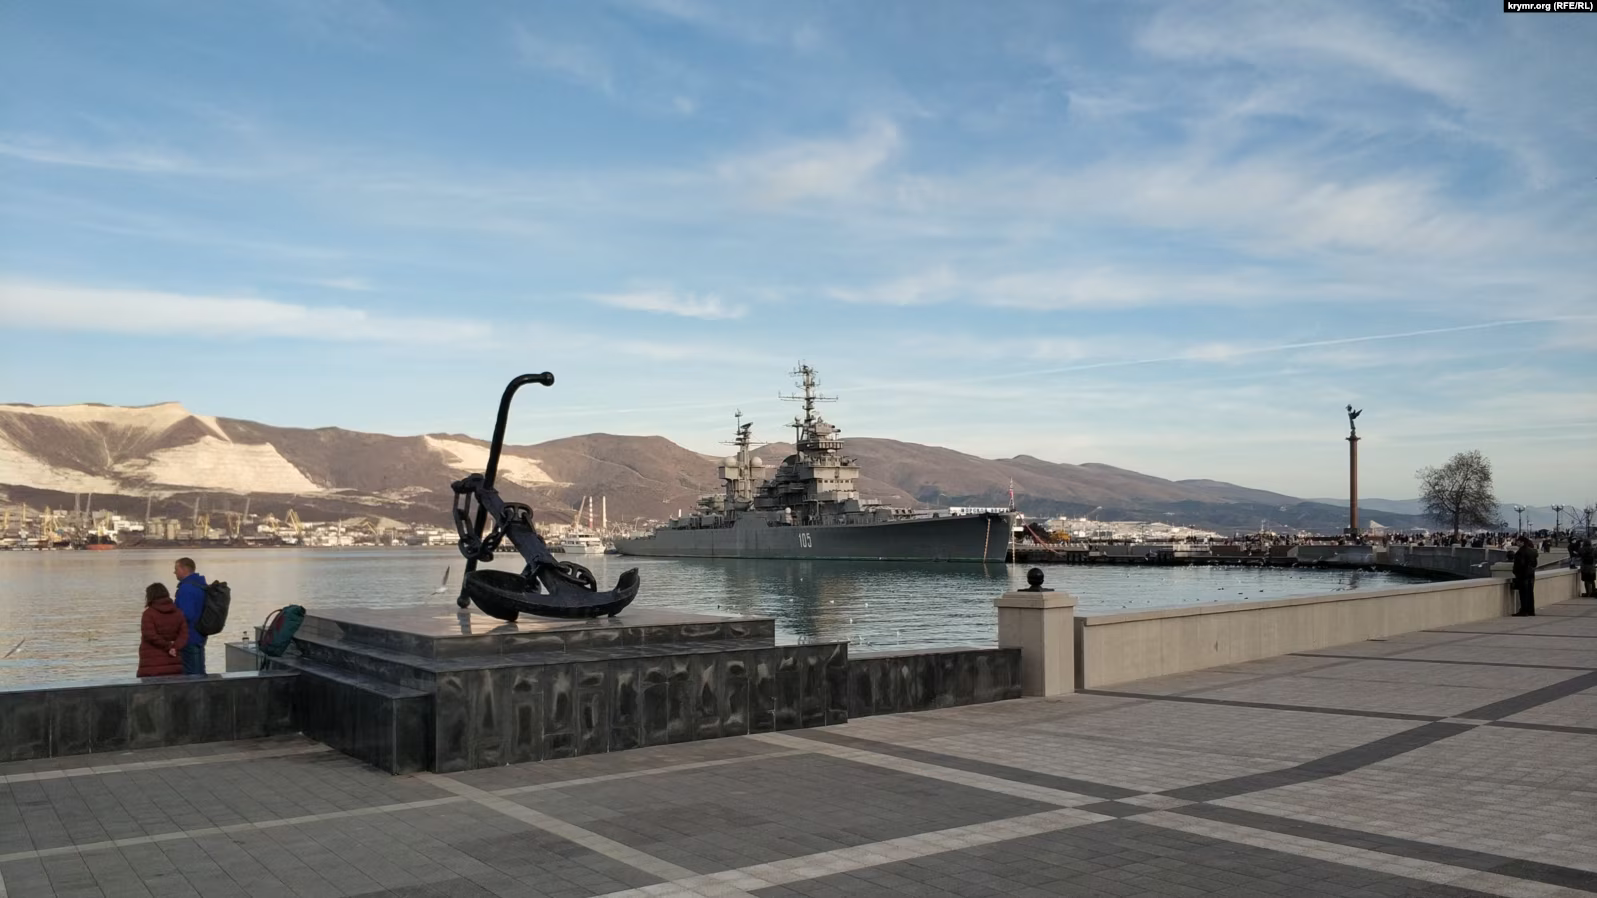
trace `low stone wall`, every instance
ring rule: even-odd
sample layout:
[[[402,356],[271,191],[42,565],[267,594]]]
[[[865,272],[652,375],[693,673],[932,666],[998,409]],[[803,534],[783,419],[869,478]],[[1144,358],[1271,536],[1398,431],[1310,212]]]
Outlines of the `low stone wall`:
[[[1425,546],[1396,544],[1386,547],[1376,560],[1391,566],[1412,570],[1444,573],[1465,578],[1488,576],[1492,564],[1512,560],[1512,552],[1500,549],[1456,546]]]
[[[14,761],[254,738],[298,732],[291,715],[295,674],[248,672],[195,677],[181,676],[66,684],[0,690],[0,761]]]
[[[1347,594],[1165,608],[1139,612],[1077,617],[1074,622],[1077,688],[1092,688],[1492,618],[1511,613],[1513,599],[1508,580],[1495,578],[1415,585],[1396,589],[1359,591]],[[1540,573],[1537,582],[1538,606],[1574,598],[1579,588],[1573,570]]]
[[[1488,576],[1491,564],[1511,560],[1512,553],[1501,549],[1457,546],[1424,546],[1397,543],[1389,545],[1301,545],[1290,548],[1290,556],[1300,565],[1328,564],[1362,566],[1381,565],[1417,573],[1436,574],[1466,579]]]
[[[1320,563],[1363,566],[1372,565],[1377,562],[1375,547],[1364,545],[1326,545],[1312,544],[1292,547],[1288,550],[1287,557],[1295,558],[1298,564],[1309,565]]]
[[[961,648],[956,648],[851,654],[848,658],[848,718],[853,718],[997,701],[1021,697],[1021,650],[1017,648]]]

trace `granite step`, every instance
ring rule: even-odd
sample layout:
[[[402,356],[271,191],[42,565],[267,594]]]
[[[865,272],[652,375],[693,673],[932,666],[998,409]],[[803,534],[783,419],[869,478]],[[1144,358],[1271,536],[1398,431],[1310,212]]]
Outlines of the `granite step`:
[[[264,670],[296,670],[293,710],[294,723],[300,732],[394,775],[432,770],[434,754],[432,741],[434,702],[432,693],[386,682],[289,653],[277,658],[260,658]],[[257,649],[240,647],[239,651],[259,653]]]
[[[299,656],[331,668],[413,689],[434,693],[439,675],[471,671],[624,661],[630,659],[658,659],[676,656],[709,655],[776,649],[775,645],[760,638],[730,639],[575,649],[567,651],[542,650],[494,655],[433,658],[375,647],[361,641],[305,635],[295,635],[294,643]]]

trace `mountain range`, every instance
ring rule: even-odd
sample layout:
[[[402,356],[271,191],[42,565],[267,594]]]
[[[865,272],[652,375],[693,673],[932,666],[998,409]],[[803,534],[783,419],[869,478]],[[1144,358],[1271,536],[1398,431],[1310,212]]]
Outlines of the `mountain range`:
[[[198,502],[204,511],[239,511],[248,497],[253,511],[283,515],[290,506],[307,520],[356,515],[447,525],[451,481],[485,467],[488,443],[459,433],[395,436],[330,428],[285,428],[244,420],[193,414],[175,402],[143,407],[0,405],[0,496],[10,503],[72,507],[77,494],[94,493],[94,507],[142,517],[148,503],[154,515],[187,516]],[[1104,464],[1063,464],[1024,455],[1006,459],[985,459],[949,449],[882,438],[850,438],[845,453],[860,462],[860,494],[890,504],[926,507],[1007,505],[1012,481],[1017,509],[1032,517],[1091,515],[1094,519],[1160,521],[1227,532],[1254,529],[1337,531],[1346,525],[1346,511],[1331,500],[1313,501],[1211,480],[1172,481]],[[588,434],[504,449],[498,484],[507,500],[526,502],[544,519],[569,523],[584,496],[606,497],[610,520],[627,523],[668,518],[720,486],[714,472],[719,457],[691,451],[659,436]],[[1394,510],[1382,512],[1380,524],[1401,528],[1425,526],[1424,519]],[[768,444],[755,452],[773,464],[792,451],[791,445]]]

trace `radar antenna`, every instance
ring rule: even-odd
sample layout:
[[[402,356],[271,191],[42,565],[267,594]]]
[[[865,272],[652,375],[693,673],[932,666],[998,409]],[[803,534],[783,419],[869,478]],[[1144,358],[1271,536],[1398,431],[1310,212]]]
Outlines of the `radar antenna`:
[[[815,402],[835,402],[838,397],[819,395],[815,369],[802,361],[798,368],[789,373],[798,379],[804,395],[785,395],[779,394],[778,398],[787,401],[803,402],[804,415],[803,419],[795,418],[792,425],[796,431],[795,444],[803,442],[805,433],[812,432],[818,419],[815,413]]]

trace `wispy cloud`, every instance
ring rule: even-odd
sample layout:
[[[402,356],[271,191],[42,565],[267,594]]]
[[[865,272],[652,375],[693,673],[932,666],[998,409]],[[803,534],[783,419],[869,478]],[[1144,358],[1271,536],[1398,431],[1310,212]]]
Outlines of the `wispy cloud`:
[[[352,292],[369,292],[375,288],[368,279],[360,277],[346,276],[344,277],[320,278],[305,279],[306,283],[333,289]]]
[[[697,294],[667,290],[641,290],[624,293],[593,294],[588,297],[594,301],[619,308],[707,320],[742,318],[748,309],[740,305],[727,303],[715,294]]]
[[[1210,63],[1241,62],[1264,69],[1333,67],[1346,79],[1363,75],[1386,85],[1407,88],[1450,103],[1466,101],[1473,72],[1461,61],[1432,43],[1408,40],[1378,22],[1342,5],[1296,9],[1249,0],[1239,3],[1210,5],[1202,10],[1180,6],[1163,9],[1141,36],[1142,47],[1165,57]]]
[[[160,147],[104,146],[90,147],[32,135],[0,135],[0,155],[39,164],[97,169],[134,173],[196,175],[202,174],[221,175],[229,172],[202,164],[183,153]]]
[[[849,138],[801,141],[723,160],[716,169],[723,180],[762,203],[779,204],[814,198],[834,198],[853,194],[900,148],[901,140],[898,128],[890,121],[874,119]]]
[[[549,72],[565,79],[608,95],[615,94],[615,77],[609,61],[596,49],[568,39],[557,38],[540,33],[531,26],[517,25],[513,31],[514,44],[522,63]]]
[[[1287,273],[1273,269],[1234,267],[1222,274],[1173,270],[1158,273],[1105,266],[997,273],[992,275],[962,275],[947,266],[863,287],[833,287],[827,295],[847,302],[902,306],[965,302],[994,307],[1039,310],[1130,308],[1147,306],[1224,305],[1319,301],[1332,296],[1343,299],[1359,299],[1368,289],[1353,284],[1316,281],[1297,272]]]
[[[827,291],[830,296],[848,302],[878,304],[896,306],[911,306],[946,302],[957,298],[965,284],[948,266],[937,266],[931,270],[866,286],[854,287],[833,287]]]
[[[316,341],[436,344],[487,339],[491,332],[487,324],[472,321],[391,316],[364,309],[336,306],[314,306],[260,298],[193,295],[148,290],[92,287],[8,281],[0,283],[0,316],[10,328],[25,330],[70,331],[144,335],[166,338],[174,334],[203,334],[209,339],[291,338]]]
[[[710,3],[699,0],[622,0],[621,7],[690,26],[720,37],[757,45],[784,44],[799,52],[813,50],[822,40],[821,30],[799,5],[768,5],[753,7],[739,3]]]

